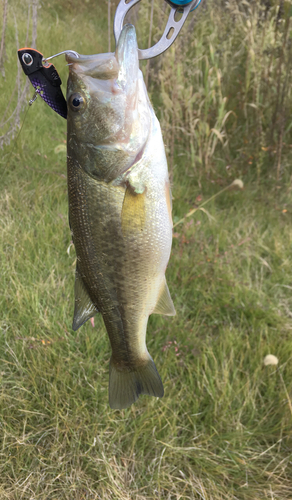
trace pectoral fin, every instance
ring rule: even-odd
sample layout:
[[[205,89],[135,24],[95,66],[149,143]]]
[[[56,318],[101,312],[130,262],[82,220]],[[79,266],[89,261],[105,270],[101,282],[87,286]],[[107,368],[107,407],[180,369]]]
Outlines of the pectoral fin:
[[[174,316],[176,313],[173,302],[171,298],[169,290],[165,278],[163,282],[163,283],[157,303],[153,311],[154,314],[161,314],[170,316]]]
[[[129,185],[126,189],[125,195],[124,197],[121,215],[121,223],[123,235],[126,236],[131,233],[139,231],[143,231],[145,223],[145,202],[146,190],[142,193],[136,193],[134,189]]]
[[[75,331],[83,324],[89,319],[95,315],[99,311],[92,302],[85,287],[77,267],[76,266],[75,283],[75,290],[74,288],[75,296],[75,303],[74,316],[72,328]]]

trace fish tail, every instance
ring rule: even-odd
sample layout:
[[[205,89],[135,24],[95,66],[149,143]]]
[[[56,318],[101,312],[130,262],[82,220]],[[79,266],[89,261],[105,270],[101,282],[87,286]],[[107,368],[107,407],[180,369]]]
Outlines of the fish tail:
[[[119,370],[116,368],[112,358],[110,360],[109,383],[109,404],[112,409],[123,409],[128,407],[136,401],[141,394],[145,394],[157,397],[163,397],[164,391],[162,382],[153,360],[150,356],[147,363],[142,366],[132,370],[124,371]]]

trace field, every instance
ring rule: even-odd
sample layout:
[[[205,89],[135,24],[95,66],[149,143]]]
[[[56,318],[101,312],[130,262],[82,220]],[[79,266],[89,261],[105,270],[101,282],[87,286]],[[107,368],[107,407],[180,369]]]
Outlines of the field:
[[[187,500],[292,500],[292,128],[292,74],[291,1],[271,2],[270,8],[258,3],[205,1],[168,53],[142,67],[164,135],[172,184],[174,229],[173,248],[166,276],[177,314],[174,318],[150,316],[146,342],[164,383],[165,395],[161,400],[143,396],[128,410],[112,411],[108,404],[108,368],[111,348],[101,318],[96,315],[94,328],[89,321],[76,332],[71,329],[74,303],[73,290],[76,259],[68,224],[66,169],[66,122],[38,99],[30,108],[27,103],[34,93],[30,86],[22,105],[9,123],[1,123],[2,144],[0,170],[0,499],[93,500]],[[39,3],[36,46],[46,57],[68,48],[85,54],[108,51],[108,13],[106,3],[55,0]],[[0,56],[0,101],[7,118],[15,110],[25,84],[24,76],[17,77],[17,48],[30,45],[34,10],[28,19],[28,2],[8,2],[4,57]],[[143,0],[139,10],[130,20],[137,25],[139,43],[148,45],[151,3]],[[152,42],[158,38],[166,18],[157,0],[154,4]],[[63,57],[53,60],[62,78],[64,93],[68,70]],[[270,353],[278,358],[278,364],[266,366],[263,359]],[[237,178],[244,182],[243,190],[231,183]],[[20,130],[12,121],[19,115]]]

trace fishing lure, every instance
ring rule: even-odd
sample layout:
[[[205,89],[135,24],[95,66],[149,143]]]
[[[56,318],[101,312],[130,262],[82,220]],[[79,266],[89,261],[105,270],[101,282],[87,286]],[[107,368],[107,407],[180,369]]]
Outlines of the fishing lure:
[[[54,65],[45,61],[41,52],[31,48],[22,48],[18,50],[19,60],[23,70],[30,80],[35,90],[46,103],[55,111],[64,118],[67,119],[67,104],[61,89],[61,79]]]

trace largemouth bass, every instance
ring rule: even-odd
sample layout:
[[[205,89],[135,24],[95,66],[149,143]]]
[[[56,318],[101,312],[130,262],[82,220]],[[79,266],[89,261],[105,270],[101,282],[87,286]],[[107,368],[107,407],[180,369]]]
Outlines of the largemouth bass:
[[[159,123],[151,105],[139,66],[135,28],[131,25],[125,25],[120,36],[115,53],[75,57],[68,55],[69,73],[67,94],[68,112],[68,174],[69,220],[77,256],[75,287],[75,305],[73,330],[77,330],[82,324],[97,313],[101,312],[109,337],[112,350],[109,378],[109,403],[112,409],[128,408],[142,393],[162,398],[164,393],[163,385],[155,365],[146,347],[146,330],[149,315],[153,313],[174,315],[175,311],[165,279],[165,271],[170,255],[172,236],[171,197],[165,152]]]

